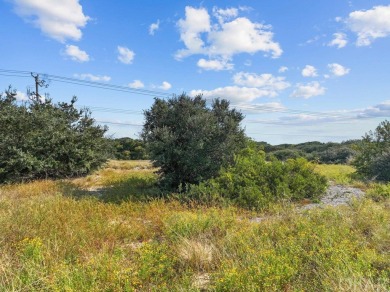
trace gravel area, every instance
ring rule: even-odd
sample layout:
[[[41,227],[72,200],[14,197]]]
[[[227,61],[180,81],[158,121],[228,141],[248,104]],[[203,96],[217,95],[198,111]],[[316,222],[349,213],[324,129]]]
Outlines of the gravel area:
[[[363,191],[357,188],[349,187],[341,185],[333,185],[328,188],[324,196],[319,203],[314,203],[305,205],[300,208],[304,210],[310,209],[321,206],[332,206],[347,205],[349,201],[353,198],[362,198],[365,194]]]

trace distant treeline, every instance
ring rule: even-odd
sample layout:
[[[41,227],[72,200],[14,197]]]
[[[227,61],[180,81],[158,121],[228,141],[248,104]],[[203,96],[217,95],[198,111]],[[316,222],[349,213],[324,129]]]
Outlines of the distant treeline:
[[[264,150],[269,158],[273,156],[280,160],[294,159],[301,157],[305,158],[310,161],[314,161],[326,164],[347,164],[352,157],[356,154],[355,147],[361,140],[350,140],[345,142],[337,143],[333,142],[323,143],[316,141],[297,144],[288,144],[272,145],[265,142],[254,142],[257,144],[258,148]],[[134,139],[126,137],[124,138],[110,139],[113,146],[113,158],[120,160],[135,160],[148,159],[145,148],[144,142],[140,139]]]
[[[145,145],[143,141],[139,139],[134,139],[127,137],[122,137],[124,138],[108,139],[111,143],[112,147],[112,158],[120,160],[143,160],[148,159],[146,154]]]
[[[259,148],[263,149],[266,153],[268,158],[273,156],[280,160],[286,160],[292,158],[304,157],[308,160],[326,164],[347,164],[356,153],[355,149],[360,140],[350,140],[345,142],[337,143],[332,142],[324,143],[316,141],[297,144],[282,144],[273,146],[265,142],[256,142]]]

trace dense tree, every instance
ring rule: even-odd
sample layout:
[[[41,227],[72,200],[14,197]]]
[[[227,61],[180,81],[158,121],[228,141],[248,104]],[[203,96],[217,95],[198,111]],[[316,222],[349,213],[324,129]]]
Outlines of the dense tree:
[[[357,145],[356,149],[358,153],[353,163],[359,174],[369,179],[376,179],[382,181],[390,181],[390,122],[386,120],[378,125],[374,132],[371,131],[365,134],[361,142]]]
[[[128,137],[124,137],[122,138],[112,139],[111,142],[113,145],[113,152],[114,150],[113,156],[115,159],[124,160],[140,160],[147,159],[147,157],[144,144],[142,140],[138,139],[133,139]]]
[[[42,178],[58,178],[79,176],[86,174],[102,165],[107,159],[109,153],[107,139],[103,138],[108,128],[96,125],[88,109],[79,110],[75,108],[76,97],[73,97],[70,103],[62,102],[54,105],[49,97],[44,100],[33,98],[29,102],[19,103],[16,99],[16,93],[10,88],[0,95],[0,183],[20,181]]]
[[[229,109],[229,102],[225,100],[214,100],[209,108],[205,100],[200,95],[192,98],[184,94],[167,100],[156,98],[154,103],[150,110],[145,111],[145,122],[142,134],[150,157],[156,167],[160,168],[162,188],[169,190],[177,190],[180,185],[189,183],[195,184],[215,176],[221,167],[233,162],[234,154],[244,147],[246,139],[243,129],[239,126],[244,116],[234,109]]]

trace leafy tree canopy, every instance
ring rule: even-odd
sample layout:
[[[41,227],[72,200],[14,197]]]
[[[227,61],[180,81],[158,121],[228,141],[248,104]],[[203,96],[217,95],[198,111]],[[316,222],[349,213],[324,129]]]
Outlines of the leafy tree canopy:
[[[374,132],[372,131],[366,133],[361,142],[357,145],[356,149],[358,153],[353,163],[359,174],[369,179],[374,179],[382,181],[390,181],[390,122],[386,120],[378,125]]]
[[[217,99],[212,102],[211,107],[207,107],[206,100],[199,96],[192,98],[183,94],[167,100],[156,98],[150,110],[144,111],[145,121],[142,136],[145,142],[149,155],[155,166],[160,168],[162,188],[168,190],[177,190],[181,184],[195,184],[215,176],[221,167],[233,162],[234,154],[245,146],[246,138],[240,123],[243,119],[243,115],[234,109],[229,109],[229,101]]]
[[[70,103],[62,102],[54,105],[49,97],[44,100],[33,98],[27,102],[21,103],[16,101],[16,91],[10,88],[0,95],[0,183],[22,181],[43,178],[58,178],[79,176],[86,174],[102,165],[106,161],[109,154],[107,139],[103,138],[108,128],[96,125],[88,109],[79,110],[75,108],[76,97],[73,97]]]

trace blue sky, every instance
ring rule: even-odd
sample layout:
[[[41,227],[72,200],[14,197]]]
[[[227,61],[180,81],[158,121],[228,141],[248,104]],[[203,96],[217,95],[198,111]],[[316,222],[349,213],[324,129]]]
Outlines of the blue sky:
[[[163,1],[21,0],[0,0],[2,44],[0,48],[0,83],[4,89],[10,84],[19,91],[19,100],[25,99],[26,88],[34,84],[28,72],[37,72],[49,82],[49,87],[40,91],[47,92],[54,101],[65,101],[76,95],[80,106],[90,107],[96,120],[109,126],[109,133],[117,137],[138,137],[143,121],[142,111],[151,107],[155,96],[164,97],[185,92],[190,95],[202,94],[209,100],[218,97],[229,99],[232,105],[245,114],[243,125],[248,135],[256,140],[274,144],[310,141],[341,141],[358,138],[390,116],[390,1],[344,0],[246,1]]]

